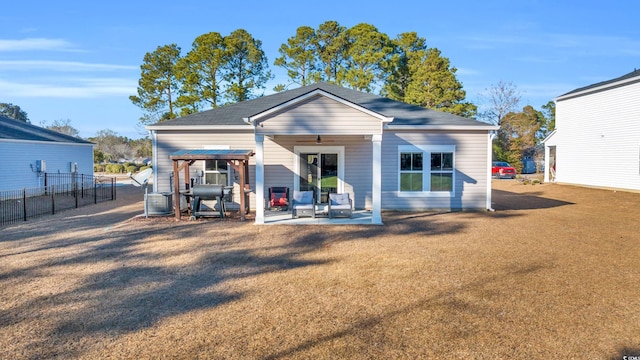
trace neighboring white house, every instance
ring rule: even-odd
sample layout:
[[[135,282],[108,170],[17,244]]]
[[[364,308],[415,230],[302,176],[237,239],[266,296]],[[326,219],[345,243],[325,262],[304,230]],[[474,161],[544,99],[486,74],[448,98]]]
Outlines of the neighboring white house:
[[[588,186],[636,190],[640,190],[640,70],[635,70],[623,76],[577,89],[556,98],[556,129],[545,141],[545,169],[555,169],[555,181],[565,183]],[[550,171],[545,171],[545,181],[553,180]]]
[[[39,187],[44,185],[44,173],[70,173],[75,172],[89,175],[93,175],[93,148],[94,144],[84,140],[56,132],[24,122],[0,116],[0,168],[0,191]]]
[[[324,83],[319,83],[202,112],[148,126],[152,133],[153,146],[154,192],[171,191],[174,171],[169,155],[188,150],[244,150],[255,154],[249,161],[249,173],[250,206],[256,212],[256,224],[265,222],[265,201],[270,187],[287,187],[292,190],[313,190],[319,203],[326,202],[327,193],[349,193],[356,209],[372,210],[372,223],[382,223],[381,210],[408,210],[441,209],[451,210],[486,209],[491,208],[491,179],[490,168],[493,133],[497,127],[471,119],[407,104],[378,96]],[[234,202],[238,200],[238,173],[223,161],[200,160],[191,162],[186,174],[205,183],[216,183],[235,187]]]

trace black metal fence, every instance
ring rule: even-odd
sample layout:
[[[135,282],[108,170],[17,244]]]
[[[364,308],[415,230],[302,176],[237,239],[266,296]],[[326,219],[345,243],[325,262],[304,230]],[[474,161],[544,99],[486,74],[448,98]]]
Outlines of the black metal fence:
[[[60,174],[56,173],[50,174],[45,172],[44,179],[44,186],[35,188],[26,188],[18,190],[0,191],[0,226],[9,224],[48,214],[54,214],[63,210],[80,207],[106,201],[116,200],[116,182],[114,177],[96,177],[90,175],[71,173]]]

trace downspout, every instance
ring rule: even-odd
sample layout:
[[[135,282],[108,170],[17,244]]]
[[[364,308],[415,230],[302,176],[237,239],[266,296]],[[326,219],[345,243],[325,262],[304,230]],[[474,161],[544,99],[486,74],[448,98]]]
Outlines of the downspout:
[[[488,137],[487,154],[487,172],[486,177],[487,181],[486,198],[487,199],[486,204],[486,210],[491,212],[496,211],[492,207],[492,195],[491,197],[492,192],[491,171],[491,166],[493,158],[492,155],[493,151],[492,147],[492,143],[496,136],[496,131],[489,131]]]

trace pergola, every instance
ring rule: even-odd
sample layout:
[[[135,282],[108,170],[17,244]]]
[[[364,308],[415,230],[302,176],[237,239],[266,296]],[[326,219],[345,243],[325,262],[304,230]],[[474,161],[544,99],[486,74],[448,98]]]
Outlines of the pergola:
[[[174,209],[176,220],[180,220],[181,216],[180,205],[180,191],[179,174],[182,169],[184,172],[185,190],[189,190],[190,186],[189,166],[196,161],[203,160],[224,160],[239,174],[240,194],[240,217],[243,222],[246,214],[245,205],[245,184],[249,183],[248,173],[249,159],[255,153],[251,150],[231,150],[227,149],[221,150],[205,149],[203,150],[180,150],[170,154],[169,157],[173,162],[174,194]]]

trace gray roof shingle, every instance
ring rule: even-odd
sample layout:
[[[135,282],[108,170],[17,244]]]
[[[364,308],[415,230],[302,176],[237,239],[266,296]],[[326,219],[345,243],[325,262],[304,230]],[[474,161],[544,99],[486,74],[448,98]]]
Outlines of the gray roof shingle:
[[[178,118],[151,125],[152,127],[159,126],[163,127],[197,125],[247,125],[243,119],[263,112],[316,90],[322,90],[344,100],[363,107],[387,117],[394,117],[393,122],[389,125],[397,125],[416,126],[420,125],[443,126],[476,126],[480,127],[489,126],[489,124],[444,112],[432,110],[371,94],[326,83],[317,83],[306,86],[229,105],[214,109],[208,110]]]
[[[609,84],[613,84],[618,82],[636,77],[638,77],[638,81],[640,81],[640,70],[634,68],[634,71],[619,77],[613,79],[600,82],[586,86],[578,88],[559,96],[558,99],[566,97],[572,97],[569,95],[580,93],[592,89],[601,88],[599,87],[605,86]]]
[[[0,139],[22,140],[37,141],[59,142],[68,143],[91,144],[91,142],[78,138],[60,133],[24,122],[9,118],[4,116],[0,116]]]

